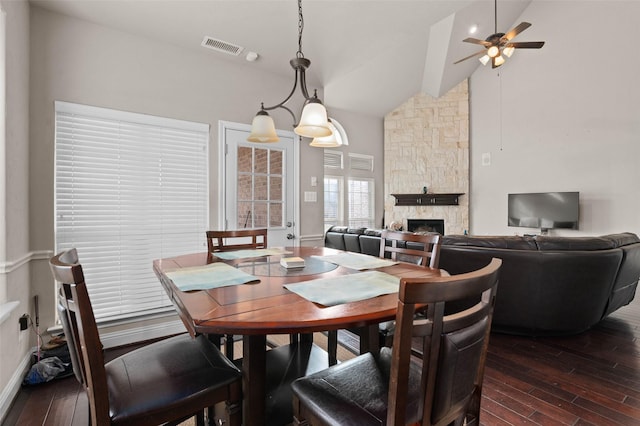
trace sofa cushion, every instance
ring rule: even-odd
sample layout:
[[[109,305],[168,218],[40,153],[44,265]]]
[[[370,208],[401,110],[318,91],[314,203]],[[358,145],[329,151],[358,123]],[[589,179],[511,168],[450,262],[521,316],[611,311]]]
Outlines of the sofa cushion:
[[[335,225],[331,227],[327,232],[341,233],[345,233],[347,232],[349,228],[346,226],[339,226]]]
[[[640,242],[640,238],[635,234],[628,232],[624,232],[626,233],[621,233],[605,235],[600,238],[608,239],[613,242],[616,247],[622,247],[627,245],[634,244]]]
[[[364,232],[365,228],[348,228],[346,233],[344,235],[344,243],[346,251],[355,252],[361,252],[360,241],[359,237]]]
[[[379,237],[381,236],[382,230],[378,229],[367,228],[364,232],[364,235],[370,236]]]
[[[522,236],[475,236],[455,235],[443,236],[442,243],[443,246],[460,246],[481,247],[499,249],[530,250],[537,250],[537,246],[534,239],[532,237]]]
[[[540,251],[582,251],[603,250],[616,248],[616,243],[612,240],[600,237],[569,237],[547,236],[536,236],[535,241]]]

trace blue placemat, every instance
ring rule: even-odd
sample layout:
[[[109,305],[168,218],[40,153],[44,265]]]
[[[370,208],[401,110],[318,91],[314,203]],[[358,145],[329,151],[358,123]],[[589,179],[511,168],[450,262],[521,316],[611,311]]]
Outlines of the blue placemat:
[[[333,263],[338,265],[357,270],[372,269],[389,266],[396,264],[397,262],[388,259],[357,253],[346,252],[340,254],[320,256],[314,256],[321,260]]]
[[[326,306],[330,306],[363,300],[399,291],[400,278],[378,271],[367,271],[365,272],[329,278],[319,279],[293,284],[287,284],[284,287],[306,299]]]
[[[221,252],[217,252],[213,253],[214,256],[221,259],[226,260],[245,259],[250,258],[261,257],[273,255],[281,255],[291,253],[283,249],[277,248],[272,248],[270,249],[249,249],[230,251]]]
[[[258,278],[243,271],[221,262],[197,267],[183,268],[178,270],[165,273],[181,291],[200,290],[204,290],[247,283],[260,280]]]

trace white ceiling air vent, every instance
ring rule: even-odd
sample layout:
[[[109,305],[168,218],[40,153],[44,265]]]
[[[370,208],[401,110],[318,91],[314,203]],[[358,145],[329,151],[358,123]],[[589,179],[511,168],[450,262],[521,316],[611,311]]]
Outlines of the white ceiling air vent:
[[[201,46],[224,53],[232,55],[237,56],[245,49],[243,47],[221,40],[209,36],[205,36],[201,44]]]

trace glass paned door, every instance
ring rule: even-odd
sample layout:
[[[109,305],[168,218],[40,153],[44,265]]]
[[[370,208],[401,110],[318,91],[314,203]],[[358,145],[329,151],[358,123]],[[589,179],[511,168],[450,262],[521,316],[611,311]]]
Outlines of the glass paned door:
[[[294,153],[294,134],[289,132],[286,136],[280,135],[281,139],[278,143],[261,144],[251,143],[246,141],[250,128],[242,124],[238,129],[231,123],[227,123],[224,129],[224,136],[226,145],[225,164],[225,209],[226,229],[265,228],[269,229],[268,238],[269,246],[287,246],[296,245],[294,225],[295,204]]]
[[[237,198],[237,223],[243,228],[281,227],[286,226],[283,214],[283,205],[285,198],[283,180],[283,171],[282,162],[284,157],[282,149],[240,146],[237,151],[237,175],[238,179]]]

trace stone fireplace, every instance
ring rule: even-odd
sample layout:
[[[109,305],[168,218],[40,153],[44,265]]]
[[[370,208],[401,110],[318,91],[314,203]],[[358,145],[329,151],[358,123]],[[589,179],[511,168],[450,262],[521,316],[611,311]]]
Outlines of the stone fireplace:
[[[444,236],[445,230],[445,224],[443,219],[407,219],[407,231],[412,232],[437,232]]]
[[[469,227],[469,97],[467,80],[438,98],[422,93],[417,94],[384,117],[384,216],[385,226],[398,221],[405,229],[409,229],[408,219],[414,220],[418,219],[431,220],[436,217],[446,222],[446,233],[451,234],[463,234]],[[458,205],[396,205],[396,199],[390,194],[422,194],[425,186],[429,193],[461,193]]]

